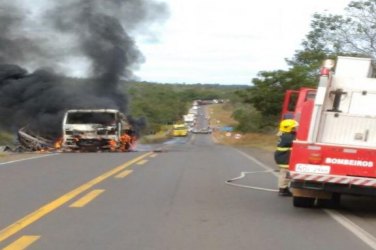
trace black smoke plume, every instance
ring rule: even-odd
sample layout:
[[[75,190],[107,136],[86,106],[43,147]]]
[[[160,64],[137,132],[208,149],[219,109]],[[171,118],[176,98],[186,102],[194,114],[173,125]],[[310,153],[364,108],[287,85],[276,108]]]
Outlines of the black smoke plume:
[[[50,137],[56,137],[60,133],[62,117],[66,109],[93,108],[115,108],[127,113],[127,97],[124,91],[124,82],[134,77],[132,72],[144,59],[142,54],[137,47],[133,35],[140,31],[144,32],[150,22],[161,20],[167,16],[166,5],[148,0],[73,0],[56,1],[40,0],[34,2],[39,3],[34,13],[27,0],[17,0],[13,2],[6,0],[0,0],[0,126],[4,129],[17,129],[26,125],[35,132]],[[81,68],[80,61],[87,63],[85,79],[75,79],[63,75],[70,75],[68,69],[77,63],[77,69]]]

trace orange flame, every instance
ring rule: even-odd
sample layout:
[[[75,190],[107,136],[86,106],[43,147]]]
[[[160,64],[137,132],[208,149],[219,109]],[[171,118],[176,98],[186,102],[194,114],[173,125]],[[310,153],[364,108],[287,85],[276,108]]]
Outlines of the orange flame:
[[[62,145],[62,141],[63,142],[61,137],[57,139],[54,144],[54,148],[57,149],[61,149]]]
[[[112,151],[116,151],[117,148],[117,144],[115,140],[110,140],[109,142],[110,150]]]
[[[125,133],[121,135],[120,139],[121,145],[120,150],[124,152],[129,151],[130,148],[132,143],[132,137],[129,135]]]

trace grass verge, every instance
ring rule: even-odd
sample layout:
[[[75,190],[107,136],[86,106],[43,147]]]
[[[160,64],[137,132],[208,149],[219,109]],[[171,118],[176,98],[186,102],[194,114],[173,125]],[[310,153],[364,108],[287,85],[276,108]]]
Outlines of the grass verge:
[[[140,142],[144,144],[150,144],[163,142],[167,140],[172,137],[170,133],[170,131],[172,127],[170,126],[164,126],[158,133],[150,135],[146,135],[142,137],[141,136]]]
[[[219,104],[211,105],[207,107],[207,111],[210,116],[211,125],[214,129],[213,136],[214,140],[218,143],[227,145],[247,147],[254,147],[263,149],[271,152],[275,150],[275,146],[277,142],[278,138],[275,134],[252,133],[248,133],[228,132],[221,131],[220,128],[226,126],[231,127],[235,127],[237,123],[231,116],[235,108],[229,103],[224,104]]]

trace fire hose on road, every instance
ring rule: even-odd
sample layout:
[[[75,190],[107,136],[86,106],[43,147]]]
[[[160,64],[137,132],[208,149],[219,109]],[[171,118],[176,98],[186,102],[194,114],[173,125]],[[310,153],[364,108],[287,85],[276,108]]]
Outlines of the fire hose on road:
[[[255,186],[244,185],[242,184],[234,183],[235,181],[243,179],[246,175],[250,174],[269,173],[275,172],[279,172],[279,170],[265,170],[261,171],[245,172],[241,172],[240,176],[234,178],[229,180],[225,181],[226,184],[237,187],[245,188],[262,191],[274,192],[278,192],[278,190],[276,189],[272,189]]]

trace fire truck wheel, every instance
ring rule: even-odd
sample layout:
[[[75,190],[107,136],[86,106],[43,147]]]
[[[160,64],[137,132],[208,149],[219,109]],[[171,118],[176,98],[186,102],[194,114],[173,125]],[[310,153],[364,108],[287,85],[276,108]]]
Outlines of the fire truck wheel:
[[[306,208],[313,207],[315,200],[315,198],[307,197],[299,197],[293,196],[293,203],[294,207],[304,207]]]

